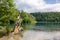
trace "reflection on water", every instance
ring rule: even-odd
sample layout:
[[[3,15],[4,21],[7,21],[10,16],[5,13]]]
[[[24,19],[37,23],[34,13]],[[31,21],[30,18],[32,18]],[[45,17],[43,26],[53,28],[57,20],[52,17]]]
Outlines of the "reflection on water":
[[[22,40],[60,40],[60,31],[39,31],[29,30],[24,33],[24,38],[23,36]]]
[[[32,30],[28,30],[23,33],[23,37],[22,39],[20,35],[11,35],[8,37],[6,37],[0,38],[0,40],[8,40],[6,39],[11,40],[60,40],[60,31],[50,31],[46,30],[48,31],[44,31]],[[60,28],[60,23],[38,23],[34,26],[30,26],[32,27],[37,28]]]
[[[60,23],[56,22],[58,23],[35,23],[37,24],[33,27],[35,27],[42,28],[40,27],[47,28],[60,28]]]
[[[6,37],[0,38],[0,40],[60,40],[60,31],[40,31],[32,30],[28,30],[26,31],[25,31],[22,38],[20,37],[22,36],[16,35],[11,35],[8,37]]]

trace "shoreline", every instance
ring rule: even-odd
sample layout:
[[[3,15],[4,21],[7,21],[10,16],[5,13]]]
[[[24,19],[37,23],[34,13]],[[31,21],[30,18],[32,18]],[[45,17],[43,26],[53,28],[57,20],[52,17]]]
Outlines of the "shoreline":
[[[22,34],[15,34],[17,35],[10,33],[9,34],[9,35],[1,37],[0,40],[20,40],[22,38],[21,35]]]
[[[28,30],[32,30],[43,31],[60,31],[60,28],[32,28]]]

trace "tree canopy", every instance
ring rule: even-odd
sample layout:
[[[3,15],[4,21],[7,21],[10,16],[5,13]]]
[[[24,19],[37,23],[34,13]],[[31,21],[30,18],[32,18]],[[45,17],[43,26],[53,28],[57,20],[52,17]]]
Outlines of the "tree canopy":
[[[53,22],[60,22],[60,12],[34,12],[36,13],[31,13],[35,18],[36,16],[36,19],[38,22],[41,21]]]
[[[13,1],[14,0],[0,0],[0,24],[6,23],[4,24],[9,24],[10,20],[15,21],[16,19],[17,13],[18,15],[18,10],[16,9],[15,8]]]
[[[14,5],[13,0],[0,0],[0,25],[3,24],[4,26],[4,22],[6,24],[10,24],[10,21],[16,21],[17,20],[17,16],[19,13],[21,11],[15,8],[15,3]],[[23,23],[24,23],[27,24],[25,23],[31,24],[32,22],[32,25],[35,21],[35,18],[30,14],[26,12],[22,11],[21,14],[21,18],[23,19]]]
[[[21,22],[29,24],[34,24],[35,22],[35,17],[30,14],[31,13],[27,13],[22,11],[21,13],[21,17],[23,21]]]

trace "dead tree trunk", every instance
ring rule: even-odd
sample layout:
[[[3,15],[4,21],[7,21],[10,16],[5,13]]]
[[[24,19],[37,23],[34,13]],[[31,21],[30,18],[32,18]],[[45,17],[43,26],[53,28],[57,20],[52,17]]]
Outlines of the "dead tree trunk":
[[[23,29],[20,24],[21,24],[20,14],[19,16],[18,14],[17,21],[16,20],[15,24],[13,31],[15,35],[16,34],[23,31]]]

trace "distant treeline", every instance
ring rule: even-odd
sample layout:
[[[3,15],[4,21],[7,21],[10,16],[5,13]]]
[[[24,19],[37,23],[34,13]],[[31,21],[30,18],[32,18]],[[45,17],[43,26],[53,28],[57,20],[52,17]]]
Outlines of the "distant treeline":
[[[60,12],[34,12],[36,13],[31,13],[35,18],[36,16],[36,21],[40,22],[38,21],[43,21],[47,22],[45,21],[50,22],[60,22]]]

